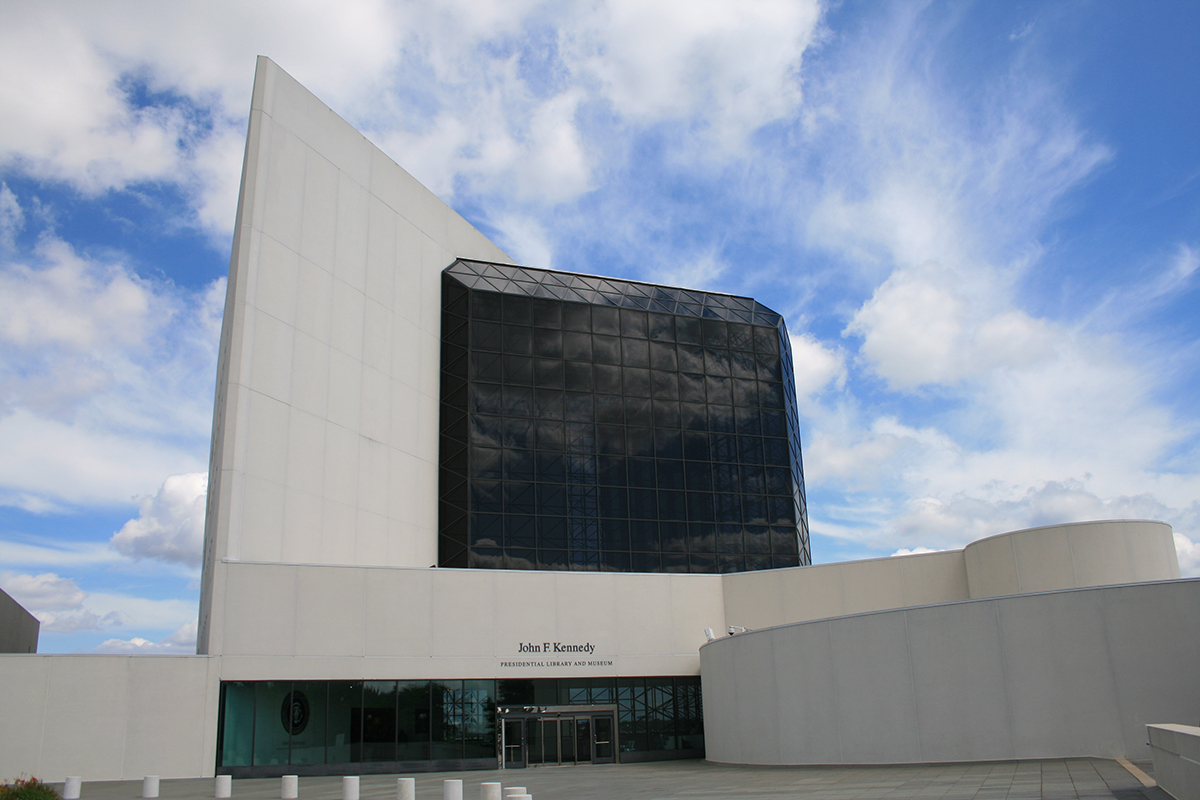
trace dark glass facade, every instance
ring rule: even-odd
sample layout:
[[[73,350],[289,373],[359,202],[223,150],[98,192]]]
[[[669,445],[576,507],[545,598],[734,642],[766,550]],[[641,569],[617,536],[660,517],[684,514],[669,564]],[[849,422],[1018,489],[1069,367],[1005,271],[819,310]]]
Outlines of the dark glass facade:
[[[460,260],[443,272],[439,545],[439,565],[444,567],[718,573],[806,565],[810,558],[799,431],[789,341],[781,316],[751,299],[604,278]]]
[[[499,709],[508,706],[590,706],[608,704],[617,706],[618,758],[625,761],[704,755],[700,678],[696,676],[646,678],[596,678],[503,680],[279,681],[222,682],[217,772],[242,776],[336,773],[335,765],[352,765],[359,773],[496,767],[499,746],[496,722]]]

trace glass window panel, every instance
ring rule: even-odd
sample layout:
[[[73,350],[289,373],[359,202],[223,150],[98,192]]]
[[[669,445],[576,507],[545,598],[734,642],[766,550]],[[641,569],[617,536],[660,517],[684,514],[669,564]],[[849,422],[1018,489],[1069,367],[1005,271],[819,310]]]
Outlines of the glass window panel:
[[[564,417],[569,422],[588,422],[594,420],[593,394],[584,392],[573,392],[567,391],[565,399]]]
[[[667,370],[673,372],[679,370],[675,344],[668,342],[656,342],[649,342],[650,366],[655,369]]]
[[[594,377],[594,388],[596,392],[607,394],[622,394],[622,372],[619,366],[596,364],[593,369]]]
[[[755,351],[761,354],[779,354],[779,333],[774,327],[756,326],[754,328]]]
[[[769,356],[759,355],[756,360],[757,364],[757,376],[759,380],[769,382],[780,382],[784,379],[784,375],[782,367],[782,359],[777,356]]]
[[[788,445],[786,439],[769,438],[764,440],[765,446],[765,457],[766,463],[777,466],[783,466],[789,464],[790,456]]]
[[[597,425],[597,453],[609,455],[625,455],[625,428],[620,425]],[[604,419],[603,415],[598,408],[597,419]]]
[[[625,403],[623,397],[615,394],[597,394],[595,398],[595,418],[597,422],[613,425],[621,425],[625,420],[624,410]],[[618,377],[618,384],[621,382]]]
[[[761,437],[755,436],[738,436],[739,461],[748,464],[761,464],[763,456],[763,446]]]
[[[501,445],[503,440],[503,417],[495,416],[471,415],[469,422],[469,441],[473,446],[486,447],[497,447]]]
[[[592,391],[593,387],[592,374],[592,367],[591,363],[567,362],[564,367],[565,371],[565,382],[566,388],[575,391]]]
[[[497,323],[488,323],[475,319],[470,324],[470,346],[474,350],[501,350],[504,343],[504,326]]]
[[[503,391],[502,386],[496,384],[478,383],[472,385],[470,392],[470,410],[477,413],[492,414],[504,414]]]
[[[709,438],[708,434],[698,431],[685,431],[683,434],[684,456],[686,459],[699,461],[709,461],[711,457],[709,443]]]
[[[467,567],[473,569],[499,569],[504,567],[503,549],[496,547],[486,547],[478,545],[472,545],[469,552]]]
[[[621,341],[618,337],[610,336],[594,335],[592,339],[592,359],[595,364],[621,365],[622,361],[621,356]]]
[[[741,407],[755,408],[758,404],[757,382],[752,380],[733,379],[732,383],[734,399],[734,404]]]
[[[711,375],[706,377],[705,381],[708,400],[710,404],[732,405],[731,379],[724,377]]]
[[[635,397],[630,396],[624,399],[625,422],[629,425],[650,427],[653,423],[653,418],[651,401],[647,398]],[[630,454],[634,454],[632,440],[630,440],[629,449]],[[645,451],[649,455],[649,450]]]
[[[740,478],[738,468],[736,464],[728,463],[713,464],[713,486],[716,491],[721,492],[735,492],[740,491]]]
[[[224,694],[220,764],[224,766],[250,766],[252,762],[255,700],[255,686],[253,682],[229,682],[223,684]]]
[[[659,490],[658,497],[660,520],[686,520],[687,516],[686,509],[685,494],[681,491]]]
[[[629,337],[647,338],[648,332],[647,312],[630,309],[621,309],[620,314],[622,336]]]
[[[429,760],[430,721],[429,713],[429,681],[398,681],[397,723],[397,759],[401,761]]]
[[[714,521],[721,523],[738,523],[742,522],[741,509],[741,495],[726,493],[717,493],[713,495],[714,501]]]
[[[648,398],[650,395],[650,373],[648,369],[632,368],[623,368],[624,384],[624,390],[626,395],[637,397],[644,397]]]
[[[622,359],[623,366],[646,367],[650,366],[648,344],[645,340],[637,339],[621,339]]]
[[[759,397],[760,403],[763,407],[780,409],[784,407],[784,397],[782,384],[765,382],[759,382]]]
[[[480,546],[497,547],[503,543],[503,516],[499,513],[471,513],[471,544]]]
[[[462,758],[463,748],[463,697],[462,681],[442,681],[430,683],[431,703],[430,719],[431,723],[431,759],[437,760]]]
[[[723,555],[718,555],[718,568],[719,572],[724,573],[740,572],[745,571],[745,560],[743,556],[739,555]]]
[[[707,407],[708,415],[708,427],[712,432],[729,433],[735,431],[734,415],[734,411],[732,407],[728,405],[711,405]]]
[[[796,520],[795,515],[795,505],[793,499],[789,496],[773,496],[769,498],[769,520],[772,524],[789,525],[795,525]]]
[[[531,355],[533,351],[533,344],[532,328],[521,325],[514,325],[506,324],[503,331],[504,339],[504,352],[511,354]]]
[[[538,536],[538,548],[553,550],[561,549],[565,550],[567,542],[566,523],[565,518],[542,516],[537,518]]]
[[[747,571],[752,571],[770,569],[773,567],[771,556],[747,556],[745,562]]]
[[[506,528],[504,544],[505,548],[533,548],[536,544],[536,535],[535,518],[527,513],[510,513],[506,518]],[[529,495],[531,499],[534,494],[533,485],[530,484]]]
[[[565,430],[563,423],[557,421],[544,419],[537,422],[536,427],[537,447],[540,449],[560,451],[564,448]]]
[[[481,481],[472,481],[470,502],[473,511],[481,513],[501,513],[503,509],[502,483],[495,481]]]
[[[725,322],[720,320],[706,319],[702,321],[703,340],[704,346],[711,347],[725,348],[729,346],[727,327]]]
[[[660,341],[674,341],[675,335],[674,319],[672,315],[652,312],[648,314],[648,331],[650,339]]]
[[[592,362],[592,336],[578,332],[564,332],[563,337],[563,354],[565,359],[569,361],[586,362]]]
[[[657,482],[658,488],[665,489],[682,489],[684,486],[684,474],[681,462],[661,460],[656,463]]]
[[[679,428],[681,424],[680,410],[678,402],[673,401],[653,400],[653,420],[655,427],[664,428]]]
[[[599,512],[601,516],[608,517],[623,518],[627,516],[627,504],[626,491],[624,487],[601,486],[599,494]]]
[[[700,320],[696,318],[680,316],[676,316],[675,320],[676,340],[681,343],[698,345],[702,344],[703,340],[701,332]]]
[[[739,379],[746,379],[753,380],[758,377],[757,370],[757,364],[753,354],[734,351],[730,354],[730,366],[732,376]]]
[[[510,548],[505,549],[504,556],[503,568],[513,570],[532,570],[536,569],[537,560],[536,551],[530,548]]]
[[[640,458],[629,458],[627,462],[629,485],[642,488],[654,488],[656,484],[656,464],[652,459]]]
[[[470,360],[470,377],[474,380],[500,383],[503,379],[503,355],[499,353],[480,352],[476,351],[471,353]]]
[[[786,416],[781,410],[764,409],[759,412],[763,434],[769,436],[782,437],[787,435]]]
[[[757,495],[742,495],[742,506],[743,522],[760,525],[767,523],[768,510],[765,496]]]
[[[562,484],[556,484],[538,483],[537,488],[538,505],[537,510],[539,514],[562,515],[566,514],[566,499],[565,490]]]
[[[501,294],[494,292],[470,291],[470,313],[475,319],[493,320],[498,321],[502,319]]]
[[[703,376],[692,374],[679,374],[679,388],[681,401],[702,404],[706,402],[705,387],[705,380]]]
[[[684,429],[693,430],[704,431],[708,429],[707,406],[700,403],[689,403],[685,402],[680,404],[681,412],[681,425]]]
[[[740,555],[745,552],[742,528],[738,525],[723,524],[715,526],[717,552],[727,554],[735,554]]]
[[[790,469],[779,467],[769,467],[765,470],[766,480],[766,491],[770,494],[790,494],[792,490],[792,479]]]
[[[503,433],[503,446],[511,448],[532,448],[534,443],[533,435],[534,427],[533,420],[522,417],[509,417],[504,420]]]
[[[595,453],[595,433],[593,425],[585,423],[567,423],[566,428],[566,435],[565,448],[568,453]],[[568,473],[571,473],[572,461],[568,458]]]
[[[394,761],[396,757],[396,681],[366,681],[363,685],[362,724],[362,745],[361,756],[352,760],[365,762],[382,761]]]
[[[537,329],[533,339],[533,351],[535,356],[558,359],[563,357],[563,342],[562,333],[557,330],[549,330]]]
[[[624,552],[630,550],[630,539],[629,522],[622,519],[604,519],[600,521],[602,542],[603,548],[610,551],[620,551]],[[621,490],[623,496],[626,490]],[[624,496],[621,501],[624,502]]]
[[[761,494],[765,492],[765,472],[762,466],[745,464],[740,467],[741,485],[741,491],[752,494]]]
[[[654,456],[654,428],[630,427],[625,429],[625,450],[629,452],[629,456]],[[649,426],[649,401],[643,401],[645,421]],[[639,412],[629,416],[643,416]]]
[[[620,326],[619,311],[616,307],[602,306],[592,306],[592,331],[599,334],[620,335]]]
[[[525,386],[505,386],[503,390],[505,410],[505,414],[511,416],[531,416],[533,412],[533,389]]]
[[[496,684],[495,680],[469,680],[463,682],[463,706],[464,758],[491,758],[496,756],[495,708]]]
[[[728,323],[729,346],[734,349],[751,351],[754,349],[753,340],[753,332],[751,326],[747,324],[737,323]]]
[[[710,522],[714,519],[714,507],[712,495],[706,492],[688,492],[687,496],[688,504],[688,519],[693,521]],[[704,551],[711,553],[711,549]]]
[[[630,488],[628,495],[629,503],[629,513],[631,518],[653,520],[659,518],[656,493],[653,489]]]
[[[598,459],[599,483],[603,485],[618,486],[624,486],[627,482],[627,461],[624,457],[602,456]],[[623,429],[619,433],[623,441]]]
[[[683,459],[682,431],[671,429],[655,429],[654,433],[655,445],[655,457],[662,459]],[[680,469],[682,464],[677,465]]]
[[[759,526],[749,526],[744,529],[744,538],[747,555],[766,554],[770,554],[770,536],[768,528]]]
[[[690,571],[687,554],[683,552],[664,552],[662,553],[663,571],[669,573],[685,573]]]
[[[545,298],[532,298],[532,317],[534,326],[541,328],[549,328],[556,329],[561,327],[562,321],[562,302]]]
[[[696,491],[711,491],[711,476],[710,465],[707,463],[685,462],[684,472],[685,474],[686,486],[689,490]],[[686,439],[685,441],[685,452],[686,450]]]
[[[657,552],[639,552],[635,551],[630,554],[630,558],[631,570],[635,572],[661,572],[662,568],[660,554]]]
[[[716,545],[715,526],[706,522],[697,522],[689,521],[688,530],[688,547],[690,553],[716,553]],[[708,501],[711,507],[711,496]],[[689,495],[689,505],[692,500]]]
[[[704,349],[704,367],[706,374],[711,375],[726,376],[730,376],[729,353],[727,350],[709,348]]]
[[[771,544],[772,554],[776,556],[785,556],[796,557],[799,553],[799,544],[797,535],[794,527],[776,527],[771,529]]]
[[[527,325],[532,323],[532,298],[525,295],[511,294],[504,294],[503,299],[503,320],[508,323],[516,323]]]
[[[347,763],[358,760],[357,756],[361,743],[362,683],[350,681],[330,681],[328,687],[328,707],[326,733],[326,761],[331,764]]]
[[[564,303],[562,307],[562,316],[563,328],[568,331],[591,332],[591,307],[585,304],[575,303]]]
[[[537,553],[538,563],[538,569],[547,570],[568,570],[570,566],[568,556],[568,552],[564,549],[539,549]]]
[[[702,347],[680,344],[677,348],[677,358],[678,368],[680,372],[701,374],[705,372],[704,351]]]
[[[710,554],[704,554],[692,553],[689,557],[689,570],[694,573],[705,573],[709,574],[717,572],[716,561],[717,556]]]
[[[479,480],[499,480],[502,476],[501,450],[487,447],[472,447],[471,452],[471,478]]]
[[[738,456],[736,436],[726,434],[717,434],[715,433],[710,436],[710,442],[712,457],[714,461],[728,462],[736,462],[739,460]]]
[[[678,400],[679,394],[677,373],[654,370],[651,373],[651,391],[653,399]]]

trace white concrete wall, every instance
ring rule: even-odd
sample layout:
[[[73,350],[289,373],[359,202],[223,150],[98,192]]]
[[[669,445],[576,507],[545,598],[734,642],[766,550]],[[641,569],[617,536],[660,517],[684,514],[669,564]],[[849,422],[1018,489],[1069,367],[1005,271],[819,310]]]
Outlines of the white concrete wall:
[[[890,763],[1073,757],[1079,756],[1149,758],[1144,728],[1147,723],[1186,722],[1200,718],[1200,694],[1195,690],[1200,661],[1200,579],[1049,592],[952,603],[793,624],[720,639],[701,648],[707,754],[710,760],[733,763],[782,764]]]
[[[978,598],[1061,589],[1170,579],[1181,577],[1171,527],[1165,523],[1140,520],[1111,520],[1054,525],[1005,533],[968,544],[963,550],[971,597]]]
[[[80,776],[84,781],[138,779],[152,773],[164,778],[214,775],[219,685],[219,659],[194,656],[36,655],[0,655],[0,775],[5,780],[28,774],[47,781],[62,781],[67,775]]]
[[[1153,761],[1156,784],[1177,800],[1192,800],[1200,797],[1200,727],[1175,724],[1161,725],[1148,725],[1147,729]]]
[[[223,679],[344,678],[412,679],[443,678],[567,677],[573,675],[697,675],[704,627],[724,628],[720,575],[651,575],[575,572],[334,567],[229,563],[221,607],[240,618],[225,621]],[[595,645],[591,654],[520,653],[519,643],[555,643]]]
[[[499,249],[270,60],[260,57],[255,79],[219,361],[200,620],[200,651],[220,653],[223,631],[209,611],[222,577],[221,559],[424,567],[436,562],[441,271],[458,257],[510,262]]]
[[[961,550],[828,564],[777,570],[727,574],[723,576],[725,614],[728,624],[756,629],[795,622],[880,610],[968,599],[967,577]]]

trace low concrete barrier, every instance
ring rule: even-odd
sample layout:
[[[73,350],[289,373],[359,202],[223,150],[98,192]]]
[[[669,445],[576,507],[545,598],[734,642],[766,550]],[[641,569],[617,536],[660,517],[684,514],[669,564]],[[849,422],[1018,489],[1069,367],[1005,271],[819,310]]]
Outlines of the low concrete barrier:
[[[1200,727],[1172,724],[1149,724],[1147,728],[1156,781],[1159,787],[1178,800],[1193,800],[1200,797]]]

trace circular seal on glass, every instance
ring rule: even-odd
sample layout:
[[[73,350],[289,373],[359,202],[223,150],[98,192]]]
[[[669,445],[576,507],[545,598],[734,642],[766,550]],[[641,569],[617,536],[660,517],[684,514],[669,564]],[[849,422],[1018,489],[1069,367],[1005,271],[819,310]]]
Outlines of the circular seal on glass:
[[[293,691],[284,697],[281,709],[281,719],[284,729],[288,731],[290,735],[297,735],[303,732],[307,726],[310,716],[310,704],[305,694],[300,691]]]

